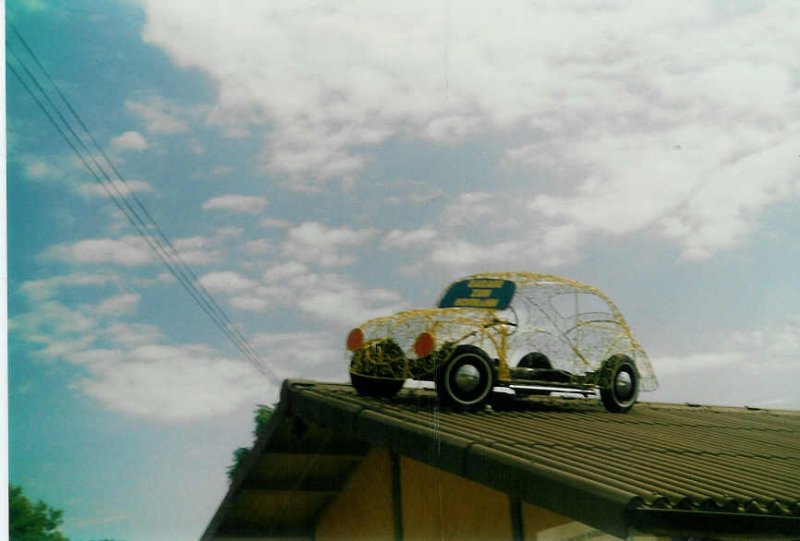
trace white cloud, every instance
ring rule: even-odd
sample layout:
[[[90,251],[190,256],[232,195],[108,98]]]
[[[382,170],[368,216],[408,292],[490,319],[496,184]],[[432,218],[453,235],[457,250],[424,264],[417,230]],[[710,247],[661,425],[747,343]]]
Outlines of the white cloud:
[[[388,205],[405,206],[419,206],[424,204],[433,202],[441,196],[437,194],[421,193],[412,193],[405,195],[391,195],[384,198],[383,203]]]
[[[568,227],[576,233],[576,242],[585,242],[592,234],[621,235],[649,229],[682,245],[684,256],[690,259],[700,259],[741,242],[757,223],[757,218],[768,205],[800,195],[796,180],[800,165],[787,160],[796,147],[794,136],[784,140],[785,135],[772,134],[750,127],[732,137],[715,131],[674,129],[666,139],[680,142],[680,149],[662,144],[663,135],[641,135],[635,144],[625,136],[600,138],[590,143],[576,143],[570,152],[573,162],[604,164],[598,167],[575,188],[574,193],[564,196],[539,195],[530,199],[529,208],[532,213],[547,218],[553,231]]]
[[[211,238],[200,236],[181,238],[173,241],[174,246],[180,255],[181,260],[188,265],[205,265],[217,262],[221,260],[223,255],[221,250],[217,246],[222,239],[218,238]]]
[[[142,297],[137,293],[124,293],[110,297],[96,304],[85,304],[73,308],[54,298],[61,294],[69,294],[65,289],[77,287],[101,287],[118,284],[122,281],[120,276],[108,274],[86,274],[74,273],[44,280],[24,282],[20,288],[26,295],[30,309],[9,319],[9,330],[18,338],[39,348],[37,354],[48,359],[59,360],[92,347],[99,341],[106,340],[116,344],[128,346],[155,342],[161,337],[156,327],[150,325],[121,322],[116,318],[134,313]]]
[[[422,135],[427,138],[443,144],[454,144],[486,128],[484,124],[485,120],[479,115],[455,115],[448,117],[437,118],[429,122],[422,130]]]
[[[78,265],[89,264],[110,264],[128,267],[147,265],[158,261],[157,257],[142,237],[134,236],[124,236],[117,239],[89,239],[73,243],[63,243],[49,247],[42,255],[45,259],[51,259]],[[174,239],[172,244],[179,254],[182,261],[190,265],[206,265],[222,260],[226,239],[240,230],[233,228],[222,230],[212,237],[198,236]]]
[[[31,159],[25,163],[25,172],[28,177],[38,179],[53,175],[54,171],[52,167],[47,163],[39,159]]]
[[[141,298],[141,295],[134,293],[125,293],[107,299],[94,307],[94,311],[98,314],[103,315],[120,315],[133,313],[136,309]]]
[[[205,174],[209,177],[219,177],[228,176],[234,173],[235,169],[233,166],[227,165],[220,165],[215,167]]]
[[[55,340],[48,340],[45,346],[37,354],[48,359],[59,359],[64,358],[76,352],[82,351],[91,346],[96,341],[97,337],[93,335],[82,335],[74,338],[66,338]]]
[[[32,280],[23,282],[20,286],[20,290],[30,299],[34,301],[42,301],[50,299],[60,289],[66,287],[100,287],[112,284],[119,284],[123,281],[121,275],[105,273],[101,274],[97,273],[73,273],[68,275],[56,276],[45,279]]]
[[[503,127],[528,122],[551,127],[546,115],[560,112],[567,122],[601,99],[613,106],[608,116],[636,110],[642,100],[629,105],[629,98],[645,97],[656,107],[680,106],[677,99],[696,96],[747,109],[753,100],[772,111],[785,102],[786,68],[774,60],[790,59],[792,28],[782,20],[795,12],[792,6],[772,4],[761,9],[723,12],[709,2],[669,8],[654,2],[611,2],[599,9],[579,3],[512,3],[499,10],[481,3],[460,4],[452,10],[434,10],[425,2],[407,3],[401,8],[366,3],[339,10],[333,2],[328,10],[317,4],[284,9],[256,4],[235,10],[213,8],[215,17],[198,17],[196,9],[148,1],[144,38],[167,49],[180,65],[202,68],[220,84],[220,107],[230,112],[237,121],[249,112],[274,121],[279,131],[270,146],[272,162],[284,171],[360,160],[348,151],[353,145],[378,142],[404,129],[435,139],[457,139],[485,125]],[[771,29],[754,47],[742,31]],[[657,77],[661,72],[685,84],[675,89]],[[216,40],[209,36],[237,34],[237,40]],[[766,78],[745,76],[753,66]],[[313,47],[293,48],[294,42],[317,44]],[[732,84],[744,94],[723,91]],[[292,93],[272,91],[290,86]],[[607,31],[610,24],[616,29],[612,37]],[[306,135],[312,145],[300,145]],[[635,93],[652,90],[644,97]]]
[[[288,229],[292,224],[288,221],[280,219],[272,218],[265,218],[260,221],[260,225],[265,228]]]
[[[158,283],[170,283],[175,281],[175,276],[168,272],[159,273],[155,280]]]
[[[73,264],[112,264],[126,266],[139,266],[148,264],[154,261],[154,257],[146,242],[142,238],[134,236],[125,236],[119,239],[88,239],[71,244],[67,243],[55,245],[47,249],[44,253],[45,257],[62,261]]]
[[[661,400],[673,402],[696,402],[699,397],[714,397],[705,401],[716,404],[742,406],[775,407],[795,409],[800,408],[800,401],[794,383],[800,375],[800,320],[761,325],[727,334],[725,343],[718,349],[679,356],[654,356],[652,362],[661,385],[652,397],[641,397],[647,400]]]
[[[340,274],[311,272],[306,265],[297,261],[288,261],[269,268],[262,275],[263,284],[248,290],[243,294],[237,291],[226,291],[230,296],[229,302],[232,307],[240,310],[254,312],[263,312],[280,308],[296,310],[319,321],[347,325],[351,325],[372,317],[395,312],[408,306],[396,292],[383,288],[371,288],[355,283],[349,278]]]
[[[68,152],[57,154],[45,155],[41,154],[13,153],[8,157],[10,161],[19,165],[28,179],[45,182],[54,183],[68,189],[80,192],[87,179],[85,165],[74,153]],[[96,152],[87,157],[100,161],[104,159]]]
[[[227,294],[239,293],[243,291],[255,289],[256,283],[249,279],[235,272],[229,271],[207,273],[199,278],[199,283],[211,293],[221,292]]]
[[[745,358],[742,353],[728,350],[694,353],[683,356],[667,356],[657,357],[653,361],[658,377],[668,382],[677,377],[688,377],[693,373],[710,370],[722,370],[726,367],[731,368],[743,362]]]
[[[427,245],[437,237],[437,231],[427,227],[409,231],[403,231],[396,229],[389,232],[383,239],[382,246],[384,249],[388,249],[400,247],[419,246]]]
[[[41,347],[39,354],[48,358],[57,358],[67,353],[85,348],[95,341],[96,337],[94,333],[97,319],[79,310],[72,309],[57,301],[51,300],[37,301],[35,301],[35,309],[18,315],[9,319],[9,331],[21,337],[26,341]]]
[[[481,224],[485,227],[495,227],[502,226],[509,228],[519,225],[520,214],[516,207],[519,205],[519,199],[508,194],[502,194],[487,192],[466,192],[457,195],[445,208],[442,214],[443,225],[450,228],[456,228],[470,224]]]
[[[244,231],[244,228],[228,226],[219,229],[215,232],[214,237],[217,240],[223,240],[233,238],[239,238]]]
[[[134,151],[141,151],[147,149],[149,145],[146,139],[139,133],[135,131],[127,131],[117,136],[116,136],[111,139],[111,146],[115,149],[125,151],[129,150]]]
[[[205,210],[225,210],[233,212],[246,213],[259,213],[268,203],[266,198],[259,196],[248,196],[232,194],[222,196],[214,197],[205,202],[201,207]]]
[[[530,257],[531,251],[513,241],[509,241],[484,245],[456,239],[437,243],[430,252],[430,261],[441,265],[464,269],[483,268],[487,266],[493,268],[498,265],[502,268],[508,267],[511,261]],[[548,266],[547,262],[541,260],[539,265]]]
[[[153,192],[153,188],[148,182],[140,180],[128,180],[126,181],[114,181],[114,188],[109,188],[112,194],[124,196],[132,193]],[[101,184],[95,184],[83,183],[78,186],[78,191],[84,195],[91,196],[110,197],[109,192]]]
[[[252,366],[243,361],[227,358],[204,346],[191,346],[143,345],[127,349],[90,349],[70,354],[68,360],[85,368],[89,375],[77,383],[79,389],[111,410],[134,416],[165,422],[177,422],[226,414],[249,404],[255,404],[274,389]]]
[[[385,288],[370,288],[354,283],[346,277],[338,274],[309,272],[304,266],[296,262],[291,262],[268,269],[263,276],[267,285],[257,293],[263,298],[267,298],[278,304],[295,308],[319,320],[341,324],[355,324],[366,319],[395,312],[407,307],[406,304],[398,294]]]
[[[126,110],[127,109],[141,119],[144,123],[148,132],[162,134],[174,134],[184,132],[188,130],[188,126],[185,120],[181,118],[183,115],[182,111],[175,105],[159,97],[152,97],[142,101],[125,101]]]
[[[247,241],[244,246],[245,252],[251,255],[256,255],[269,253],[272,249],[272,245],[270,243],[267,239],[258,239],[251,241]]]
[[[364,320],[396,312],[407,307],[398,293],[382,288],[367,289],[331,275],[309,276],[309,283],[302,289],[298,291],[297,306],[303,311],[325,321],[354,325]]]
[[[230,306],[235,309],[247,312],[267,312],[271,307],[271,302],[267,299],[252,295],[238,295],[230,298],[229,301]]]
[[[370,148],[394,138],[454,145],[474,136],[507,145],[505,162],[515,179],[502,189],[525,200],[512,241],[524,246],[523,233],[569,239],[572,245],[540,250],[550,262],[567,262],[590,238],[649,233],[676,243],[687,259],[702,259],[745,241],[767,207],[798,197],[800,120],[792,113],[800,103],[794,21],[800,13],[796,4],[774,2],[742,7],[710,1],[667,6],[657,1],[607,2],[600,6],[577,2],[506,3],[502,10],[482,3],[461,3],[449,10],[438,10],[421,1],[394,5],[356,2],[343,9],[334,2],[284,8],[254,3],[236,10],[145,1],[144,39],[165,49],[180,66],[201,68],[218,83],[217,116],[237,125],[269,125],[262,161],[296,189],[318,188],[330,178],[352,179],[369,160]],[[453,232],[453,239],[484,248],[490,244]],[[497,222],[509,217],[493,208],[487,219]],[[214,18],[198,15],[212,9]]]
[[[110,324],[104,329],[104,334],[107,339],[116,346],[129,347],[158,343],[163,339],[160,330],[155,326],[150,324],[114,322]]]
[[[347,377],[346,364],[342,359],[344,337],[327,332],[313,332],[263,333],[253,335],[253,344],[256,349],[261,352],[263,357],[269,360],[272,367],[281,378],[306,378],[318,380],[333,380],[344,381]]]
[[[305,263],[314,263],[324,267],[331,267],[349,264],[354,261],[354,256],[342,254],[342,249],[361,245],[375,234],[375,230],[369,229],[354,230],[348,227],[333,228],[317,222],[307,222],[290,229],[282,249],[285,257]]]
[[[274,396],[276,390],[246,361],[229,358],[204,345],[164,345],[158,328],[149,324],[123,322],[113,318],[128,312],[138,301],[138,295],[126,294],[108,299],[97,306],[85,305],[76,310],[54,300],[34,301],[32,309],[9,320],[9,328],[14,340],[32,345],[37,356],[50,360],[70,363],[84,369],[86,375],[75,383],[75,387],[110,410],[163,422],[175,422],[227,414],[237,408],[263,402],[265,395]]]
[[[576,260],[586,245],[605,238],[639,234],[662,238],[677,243],[684,258],[695,260],[707,258],[745,241],[758,224],[766,208],[782,201],[796,200],[800,194],[800,160],[796,170],[784,167],[796,143],[771,136],[765,150],[748,152],[746,144],[733,144],[713,133],[687,133],[673,138],[682,142],[680,150],[667,145],[658,150],[658,142],[643,134],[635,145],[623,138],[599,138],[590,143],[576,143],[563,160],[578,170],[607,158],[608,164],[594,170],[578,183],[562,180],[555,193],[517,192],[467,192],[454,197],[439,213],[436,221],[423,227],[423,231],[437,231],[432,250],[428,244],[421,245],[427,250],[418,256],[441,266],[480,269],[525,265],[534,260],[538,266],[553,268]],[[553,152],[523,148],[513,158],[531,164],[543,156],[554,157]],[[394,230],[384,241],[384,245],[400,238]],[[396,247],[411,249],[420,245],[410,242]]]
[[[188,146],[191,152],[198,155],[205,154],[206,150],[204,145],[200,141],[196,140],[193,140],[189,142]],[[212,173],[213,176],[213,170]]]
[[[278,284],[294,277],[304,275],[308,273],[308,268],[304,264],[294,261],[292,261],[271,267],[264,272],[263,279],[267,284]]]
[[[289,261],[269,268],[263,273],[261,284],[233,271],[212,272],[202,276],[198,281],[213,294],[218,293],[227,296],[227,302],[233,309],[249,312],[266,312],[281,308],[292,309],[320,321],[341,324],[352,324],[379,315],[394,312],[405,307],[405,303],[397,293],[383,288],[368,288],[354,283],[348,278],[340,274],[311,272],[307,266],[297,261]]]
[[[797,369],[800,364],[800,319],[779,325],[763,325],[741,331],[731,333],[731,349],[747,352],[750,360],[761,360],[760,369],[766,371],[780,367]]]
[[[582,241],[581,232],[568,225],[557,228],[548,223],[549,217],[540,212],[532,212],[530,208],[530,196],[526,194],[467,192],[454,197],[439,213],[435,222],[418,229],[406,231],[392,230],[385,236],[382,245],[384,249],[405,250],[409,252],[409,260],[416,262],[413,268],[428,264],[446,267],[462,273],[510,268],[525,268],[534,260],[538,269],[553,268],[576,258]]]

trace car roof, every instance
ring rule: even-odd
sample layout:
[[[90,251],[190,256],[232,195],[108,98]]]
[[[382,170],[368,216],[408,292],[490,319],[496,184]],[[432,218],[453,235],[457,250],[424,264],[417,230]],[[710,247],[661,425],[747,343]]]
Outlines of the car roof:
[[[576,289],[597,294],[604,298],[606,297],[601,291],[596,288],[570,278],[549,274],[514,271],[512,272],[485,272],[472,275],[462,278],[456,282],[472,279],[495,279],[508,280],[513,282],[519,287],[533,287],[538,285],[553,284],[569,285]]]
[[[551,274],[526,272],[522,271],[512,271],[508,272],[487,272],[479,273],[464,277],[450,284],[446,290],[455,283],[473,279],[489,279],[508,280],[514,282],[518,289],[534,288],[538,286],[554,285],[559,286],[565,286],[576,291],[596,295],[606,302],[615,313],[619,317],[624,321],[615,303],[600,290],[594,287],[570,278]]]

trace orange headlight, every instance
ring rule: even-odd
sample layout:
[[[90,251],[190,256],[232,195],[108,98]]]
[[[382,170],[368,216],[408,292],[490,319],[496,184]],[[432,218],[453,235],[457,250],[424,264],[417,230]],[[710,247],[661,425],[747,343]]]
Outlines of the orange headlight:
[[[414,345],[414,352],[420,357],[425,357],[430,354],[435,350],[435,338],[430,332],[422,332],[417,338]]]
[[[363,331],[359,328],[355,328],[349,333],[346,344],[349,351],[354,351],[363,345],[364,340],[364,336]]]

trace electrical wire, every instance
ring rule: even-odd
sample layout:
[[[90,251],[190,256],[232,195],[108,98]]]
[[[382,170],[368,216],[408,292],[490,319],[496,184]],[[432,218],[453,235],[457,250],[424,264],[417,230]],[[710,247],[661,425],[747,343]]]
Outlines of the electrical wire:
[[[17,39],[44,76],[47,82],[82,130],[89,143],[81,137],[22,57],[10,42],[6,40],[7,51],[11,54],[5,59],[8,68],[97,182],[125,216],[139,235],[211,320],[255,367],[277,387],[282,381],[259,355],[182,258],[179,252],[141,201],[133,192],[126,192],[126,180],[110,158],[96,140],[73,106],[59,88],[37,56],[13,24],[9,27]],[[17,69],[9,58],[22,69]],[[98,153],[106,165],[98,159]]]
[[[124,183],[126,182],[122,175],[103,149],[93,136],[69,101],[54,82],[34,51],[30,48],[15,26],[11,25],[12,30],[20,42],[43,73],[52,87],[88,137],[93,145],[118,178]],[[210,294],[194,274],[189,266],[183,262],[179,253],[139,199],[133,191],[128,194],[138,208],[145,216],[149,222],[142,225],[152,225],[155,229],[161,242],[168,248],[171,253],[182,265],[178,268],[196,283],[204,297],[209,298]],[[227,324],[233,325],[224,312],[219,309],[218,314]],[[208,302],[209,306],[217,312],[216,303]],[[122,193],[116,192],[122,197]]]

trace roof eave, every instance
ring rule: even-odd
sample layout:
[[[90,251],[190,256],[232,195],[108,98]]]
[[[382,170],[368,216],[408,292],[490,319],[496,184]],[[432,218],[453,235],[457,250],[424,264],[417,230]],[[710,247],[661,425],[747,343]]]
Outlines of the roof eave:
[[[244,459],[238,468],[225,496],[199,541],[212,541],[232,504],[234,497],[249,475],[251,470],[258,461],[261,454],[274,434],[287,417],[288,402],[287,397],[288,379],[281,388],[280,401],[264,429],[259,435],[251,450]]]
[[[673,509],[641,509],[631,509],[626,512],[626,521],[635,531],[655,535],[697,535],[698,530],[719,536],[729,535],[739,538],[745,536],[749,539],[768,539],[773,540],[796,539],[800,531],[800,516],[793,517],[773,515],[713,511]]]

